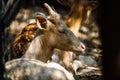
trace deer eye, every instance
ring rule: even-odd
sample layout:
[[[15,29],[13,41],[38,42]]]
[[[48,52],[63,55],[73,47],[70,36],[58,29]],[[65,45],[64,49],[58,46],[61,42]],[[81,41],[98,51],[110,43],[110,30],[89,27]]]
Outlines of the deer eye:
[[[61,33],[65,33],[65,31],[60,30],[59,32]]]
[[[58,30],[60,34],[61,33],[65,33],[65,30],[61,28],[61,29]]]

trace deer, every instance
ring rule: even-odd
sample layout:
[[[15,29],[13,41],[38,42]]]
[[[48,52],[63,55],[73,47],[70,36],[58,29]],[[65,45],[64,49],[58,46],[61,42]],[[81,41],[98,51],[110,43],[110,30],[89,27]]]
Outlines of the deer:
[[[5,55],[6,62],[7,62],[7,58],[12,58],[12,55],[15,55],[17,54],[15,54],[19,48],[24,49],[26,50],[23,50],[24,51],[26,52],[22,53],[21,54],[22,50],[16,55],[21,55],[19,56],[15,56],[13,59],[22,57],[25,58],[30,58],[40,60],[44,62],[47,62],[51,57],[53,53],[54,48],[61,49],[61,50],[77,52],[81,52],[85,51],[85,45],[79,40],[78,39],[73,33],[65,24],[58,13],[54,10],[46,3],[45,2],[45,6],[48,10],[50,16],[46,16],[45,14],[38,12],[35,13],[36,17],[36,23],[33,23],[26,26],[17,36],[13,42],[15,46],[8,48],[13,51],[11,51],[8,50],[6,54]],[[20,40],[27,41],[24,43],[27,43],[27,47],[22,46],[25,44],[20,41]],[[17,48],[16,51],[14,51],[15,47]],[[28,36],[26,37],[24,39],[24,36]],[[11,60],[13,60],[12,59],[8,59]],[[29,35],[30,33],[30,37]],[[13,54],[11,53],[13,52]]]
[[[6,62],[5,66],[6,70],[7,79],[16,80],[75,80],[73,76],[62,66],[57,63],[53,62],[47,63],[45,63],[39,60],[26,58],[18,58],[20,59],[16,59]]]
[[[34,58],[40,60],[44,62],[47,62],[50,58],[53,55],[50,53],[53,53],[53,49],[55,48],[67,51],[82,52],[85,50],[85,47],[81,41],[79,41],[77,37],[76,38],[72,31],[70,31],[68,27],[64,24],[62,20],[60,20],[60,15],[56,12],[53,10],[52,9],[49,5],[45,4],[45,6],[48,10],[50,15],[48,19],[45,16],[45,15],[38,13],[37,16],[37,24],[40,30],[41,29],[43,31],[44,35],[39,35],[38,37],[37,33],[38,34],[42,33],[38,30],[36,35],[37,36],[31,43],[30,47],[28,49],[23,57]],[[41,17],[38,15],[42,15],[42,17]],[[39,43],[42,45],[37,45]],[[45,41],[46,40],[48,41]]]
[[[77,52],[75,53],[81,52],[81,53],[85,51],[85,46],[74,34],[64,23],[61,19],[60,15],[55,11],[46,3],[45,2],[45,6],[48,10],[49,16],[47,16],[44,14],[40,12],[36,12],[35,15],[36,19],[36,23],[29,24],[26,26],[25,26],[23,30],[19,32],[11,45],[5,55],[5,62],[6,62],[13,59],[19,58],[23,57],[22,58],[36,59],[46,63],[50,60],[52,55],[53,55],[53,50],[56,48],[65,51],[70,51]]]

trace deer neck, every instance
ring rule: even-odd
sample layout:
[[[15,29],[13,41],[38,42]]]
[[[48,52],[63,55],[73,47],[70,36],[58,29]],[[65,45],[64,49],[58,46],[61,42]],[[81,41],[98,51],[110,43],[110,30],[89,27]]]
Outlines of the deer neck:
[[[38,36],[36,34],[36,36],[31,43],[28,49],[23,57],[25,58],[29,58],[41,60],[41,61],[46,62],[51,58],[53,51],[53,47],[50,45],[49,40],[49,36],[47,36],[43,34],[42,34]]]

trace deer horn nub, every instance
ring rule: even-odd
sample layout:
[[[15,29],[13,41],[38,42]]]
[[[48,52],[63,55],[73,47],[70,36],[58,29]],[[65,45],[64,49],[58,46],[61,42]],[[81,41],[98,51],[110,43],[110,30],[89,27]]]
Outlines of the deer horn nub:
[[[60,15],[56,12],[46,3],[44,3],[44,6],[48,9],[50,17],[51,20],[55,22],[53,23],[59,23],[60,21]]]

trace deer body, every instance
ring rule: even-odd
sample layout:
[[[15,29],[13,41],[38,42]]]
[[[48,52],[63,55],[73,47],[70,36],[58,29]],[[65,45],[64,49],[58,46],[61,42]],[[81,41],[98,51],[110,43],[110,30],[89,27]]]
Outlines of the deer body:
[[[17,59],[10,61],[8,61],[5,65],[8,78],[12,79],[13,80],[74,80],[73,76],[66,70],[63,68],[65,67],[63,67],[58,64],[53,62],[49,63],[44,63],[40,61],[34,59],[20,58],[21,59]]]

